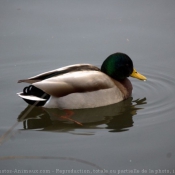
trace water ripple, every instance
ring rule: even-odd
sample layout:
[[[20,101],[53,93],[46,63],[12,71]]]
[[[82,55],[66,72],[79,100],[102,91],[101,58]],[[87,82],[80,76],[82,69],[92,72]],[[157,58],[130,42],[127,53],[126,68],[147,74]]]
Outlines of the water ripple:
[[[145,82],[140,82],[137,80],[131,80],[134,88],[133,93],[133,94],[134,99],[136,96],[143,97],[143,96],[147,98],[147,104],[145,104],[145,108],[141,111],[141,115],[149,115],[149,117],[156,117],[165,115],[165,113],[169,112],[169,111],[174,109],[174,105],[171,105],[175,103],[175,95],[174,91],[175,87],[175,81],[174,76],[165,72],[163,73],[158,70],[154,69],[149,69],[149,73],[145,67],[145,72],[143,68],[144,75],[149,79]]]

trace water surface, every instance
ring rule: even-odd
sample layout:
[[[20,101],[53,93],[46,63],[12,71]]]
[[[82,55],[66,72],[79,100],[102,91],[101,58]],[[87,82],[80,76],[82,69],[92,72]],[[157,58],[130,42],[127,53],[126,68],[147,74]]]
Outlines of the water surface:
[[[175,82],[174,55],[175,35],[174,31],[175,1],[141,1],[137,0],[127,1],[44,1],[1,0],[0,5],[0,78],[0,100],[0,144],[0,170],[8,170],[13,174],[18,170],[37,170],[47,174],[78,174],[78,172],[69,172],[68,170],[82,170],[79,174],[158,174],[175,174],[175,146],[174,136],[175,128],[175,107]],[[99,108],[74,110],[73,121],[59,121],[58,117],[64,115],[65,111],[42,110],[37,108],[31,108],[15,94],[23,89],[24,84],[17,84],[18,79],[30,77],[43,72],[76,63],[89,63],[99,66],[107,56],[115,52],[123,52],[128,54],[132,59],[137,70],[149,79],[145,82],[130,78],[134,88],[132,97],[121,103]],[[80,126],[77,121],[84,124]],[[107,170],[102,172],[98,171],[103,169]],[[39,174],[37,172],[27,174]],[[66,172],[60,170],[67,170]]]

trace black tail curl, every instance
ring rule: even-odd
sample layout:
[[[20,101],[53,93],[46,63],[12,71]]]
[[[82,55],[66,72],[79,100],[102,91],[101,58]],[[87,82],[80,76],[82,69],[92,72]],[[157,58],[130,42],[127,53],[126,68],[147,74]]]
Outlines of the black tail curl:
[[[40,89],[39,89],[36,87],[32,85],[28,86],[23,89],[23,95],[30,95],[38,97],[45,99],[47,100],[45,101],[37,101],[25,99],[22,99],[28,103],[28,104],[38,106],[43,106],[47,101],[50,97],[50,95],[49,95]]]

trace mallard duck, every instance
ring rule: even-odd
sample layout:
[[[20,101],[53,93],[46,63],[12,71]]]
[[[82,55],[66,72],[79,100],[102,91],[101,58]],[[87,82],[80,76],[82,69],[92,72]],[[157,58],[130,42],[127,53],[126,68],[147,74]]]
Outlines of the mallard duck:
[[[146,80],[146,77],[137,72],[133,67],[133,63],[129,56],[123,53],[114,53],[105,59],[105,60],[102,64],[101,69],[97,67],[90,64],[77,64],[64,67],[43,73],[27,79],[19,80],[18,83],[25,82],[31,84],[23,89],[23,92],[17,93],[21,98],[31,105],[40,106],[47,108],[72,109],[89,108],[93,108],[112,104],[117,103],[130,97],[132,92],[132,85],[130,81],[127,77],[131,76],[132,77],[142,80]]]

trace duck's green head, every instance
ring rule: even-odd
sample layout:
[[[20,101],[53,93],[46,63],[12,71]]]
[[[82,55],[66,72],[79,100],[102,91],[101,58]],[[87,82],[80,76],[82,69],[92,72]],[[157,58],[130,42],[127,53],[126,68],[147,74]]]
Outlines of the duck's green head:
[[[106,58],[106,59],[103,63],[101,67],[101,71],[113,78],[117,80],[122,80],[126,78],[127,77],[131,76],[138,79],[142,80],[146,80],[146,77],[142,75],[135,70],[133,66],[133,63],[129,56],[123,53],[115,53]]]

